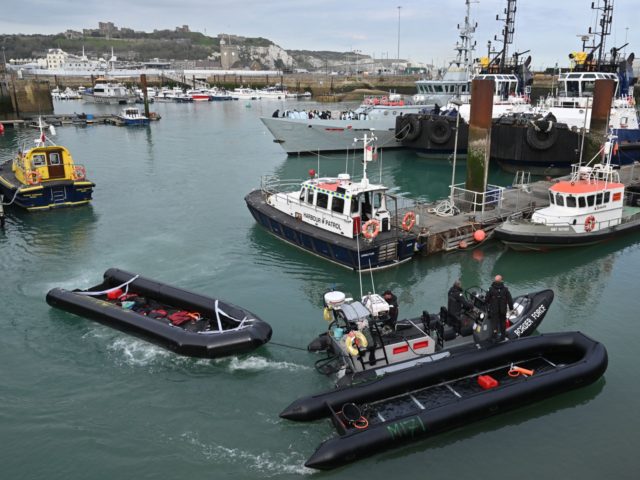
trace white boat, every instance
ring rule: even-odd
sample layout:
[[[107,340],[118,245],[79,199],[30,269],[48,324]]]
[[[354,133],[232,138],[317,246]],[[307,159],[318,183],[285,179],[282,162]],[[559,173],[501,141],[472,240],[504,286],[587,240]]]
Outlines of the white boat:
[[[256,100],[261,99],[261,94],[258,90],[250,88],[244,87],[235,88],[230,94],[234,99],[243,100]]]
[[[452,98],[469,92],[473,58],[472,57],[473,46],[472,35],[476,29],[469,20],[470,0],[465,0],[467,11],[464,25],[459,28],[459,33],[462,43],[457,45],[458,55],[441,80],[420,80],[416,82],[417,94],[406,99],[396,94],[365,98],[363,104],[344,118],[333,115],[326,117],[293,116],[295,118],[262,117],[261,120],[274,137],[274,142],[278,143],[288,154],[301,153],[336,152],[355,149],[354,138],[365,132],[373,131],[378,139],[378,146],[383,149],[404,147],[396,137],[396,118],[402,115],[420,113],[426,109],[430,111],[436,104],[442,107]]]
[[[618,147],[616,136],[610,136],[604,147],[605,162],[591,165],[574,164],[570,178],[556,182],[549,189],[549,206],[535,211],[529,219],[511,219],[495,229],[494,236],[510,247],[519,250],[547,250],[555,248],[594,244],[634,230],[640,230],[640,189],[636,186],[625,192],[625,185],[620,182],[619,173],[611,164],[611,159]]]
[[[398,265],[410,260],[414,256],[416,248],[416,234],[412,232],[417,220],[414,212],[406,212],[401,226],[397,220],[400,216],[397,197],[390,195],[384,185],[370,183],[366,175],[367,164],[376,157],[370,138],[365,133],[364,140],[363,175],[361,180],[355,182],[347,172],[334,177],[317,177],[315,171],[310,171],[310,179],[300,182],[269,177],[263,179],[262,187],[249,193],[245,198],[248,207],[257,222],[275,236],[290,244],[334,263],[357,271],[381,269]]]
[[[258,90],[260,97],[264,99],[268,99],[283,100],[287,98],[292,98],[288,91],[282,86],[278,85],[274,86],[268,87]]]
[[[121,111],[121,112],[117,117],[121,124],[128,126],[135,125],[145,125],[149,124],[149,118],[141,114],[138,108],[134,107],[127,107]]]
[[[84,101],[90,103],[113,104],[131,104],[135,103],[136,96],[127,90],[129,89],[118,83],[96,83],[91,91],[85,91],[81,94]]]
[[[191,90],[187,90],[186,95],[190,97],[194,102],[206,102],[210,101],[210,95],[208,91],[204,89],[189,89]]]

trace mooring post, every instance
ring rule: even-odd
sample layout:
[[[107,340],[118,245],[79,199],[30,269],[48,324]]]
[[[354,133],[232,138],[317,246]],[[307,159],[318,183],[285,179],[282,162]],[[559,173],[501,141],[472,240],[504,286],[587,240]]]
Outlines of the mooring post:
[[[606,140],[608,132],[609,119],[612,101],[615,90],[615,80],[596,80],[594,88],[590,122],[588,128],[588,134],[585,135],[585,140],[582,153],[580,159],[580,163],[587,163],[597,155]]]
[[[490,152],[491,130],[494,84],[494,80],[473,80],[471,91],[471,107],[468,134],[467,167],[466,189],[480,194],[469,200],[473,201],[475,207],[484,203],[484,194],[486,190]]]
[[[145,114],[146,117],[149,118],[149,105],[148,101],[147,84],[146,74],[141,74],[140,76],[141,86],[143,93],[144,108]]]

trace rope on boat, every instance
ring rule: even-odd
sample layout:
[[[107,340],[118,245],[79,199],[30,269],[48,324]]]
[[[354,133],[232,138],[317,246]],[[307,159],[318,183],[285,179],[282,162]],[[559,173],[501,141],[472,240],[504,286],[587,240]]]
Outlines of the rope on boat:
[[[13,197],[9,203],[2,203],[2,206],[9,206],[14,203],[15,199],[16,199],[19,192],[19,191],[18,187],[15,192]]]
[[[295,346],[281,343],[270,341],[269,344],[283,347],[291,349],[303,351],[307,352],[307,349],[305,348]]]
[[[105,295],[112,291],[125,287],[126,289],[125,293],[127,293],[129,284],[136,280],[139,276],[138,274],[131,279],[118,286],[110,288],[110,289],[98,292],[88,291],[83,291],[73,292],[79,295],[98,296]]]

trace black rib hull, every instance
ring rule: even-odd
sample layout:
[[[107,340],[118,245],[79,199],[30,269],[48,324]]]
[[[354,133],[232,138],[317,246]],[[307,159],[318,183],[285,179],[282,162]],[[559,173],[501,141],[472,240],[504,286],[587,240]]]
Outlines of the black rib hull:
[[[248,327],[237,330],[227,330],[220,333],[190,331],[184,328],[172,325],[168,319],[154,319],[123,308],[100,298],[78,294],[79,290],[71,291],[55,287],[46,296],[47,303],[52,306],[80,316],[85,317],[145,340],[182,355],[195,357],[212,358],[248,352],[270,341],[272,331],[270,326],[250,312],[227,302],[223,302],[223,307],[235,313],[254,319]],[[200,312],[206,318],[215,318],[215,299],[139,276],[129,286],[130,291],[174,308]],[[110,269],[105,272],[103,282],[87,291],[103,291],[122,284],[133,278],[136,274],[117,269]]]
[[[428,368],[420,367],[365,385],[314,396],[325,403],[324,415],[330,415],[341,436],[325,441],[306,463],[307,468],[332,469],[399,445],[438,434],[483,418],[520,407],[555,395],[591,384],[604,374],[608,363],[607,352],[603,345],[578,332],[570,332],[530,337],[500,344],[492,348],[453,357]],[[340,420],[339,411],[345,403],[354,402],[360,404],[389,398],[384,407],[387,418],[382,421],[372,417],[368,428],[361,429],[347,428]],[[548,362],[547,368],[538,368],[532,376],[509,377],[506,373],[512,363],[524,362],[538,357]],[[436,401],[436,390],[444,383],[450,383],[460,389],[468,387],[460,398],[453,398],[447,401]],[[475,383],[477,375],[490,370],[500,381],[500,386],[484,390]],[[411,392],[425,407],[409,414],[399,398],[390,398]],[[398,415],[393,417],[394,401]],[[435,400],[429,403],[429,395]]]

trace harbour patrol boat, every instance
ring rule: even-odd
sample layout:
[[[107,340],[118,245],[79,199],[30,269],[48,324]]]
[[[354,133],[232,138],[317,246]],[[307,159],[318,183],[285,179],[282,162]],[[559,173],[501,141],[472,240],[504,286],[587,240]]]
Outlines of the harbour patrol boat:
[[[361,181],[353,181],[349,174],[344,173],[334,177],[317,177],[315,171],[311,170],[309,179],[305,181],[293,192],[291,187],[300,183],[272,177],[263,178],[261,188],[253,190],[245,198],[248,207],[257,222],[275,236],[293,245],[339,265],[358,271],[383,269],[409,261],[414,255],[416,248],[416,235],[411,231],[416,222],[416,215],[408,210],[399,225],[398,198],[388,194],[386,186],[370,183],[366,174],[367,163],[374,159],[373,138],[364,135],[364,149],[363,174]]]
[[[75,163],[69,151],[65,147],[54,144],[46,136],[42,121],[39,121],[40,136],[36,141],[36,146],[24,152],[22,151],[12,160],[7,161],[0,165],[0,192],[4,197],[6,204],[14,204],[30,211],[87,204],[91,200],[94,184],[86,178],[85,166]]]

